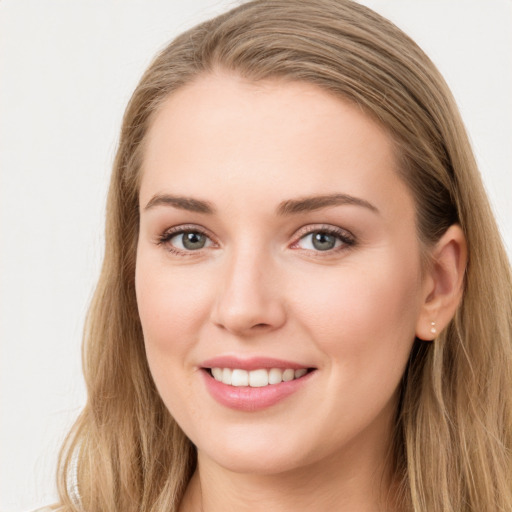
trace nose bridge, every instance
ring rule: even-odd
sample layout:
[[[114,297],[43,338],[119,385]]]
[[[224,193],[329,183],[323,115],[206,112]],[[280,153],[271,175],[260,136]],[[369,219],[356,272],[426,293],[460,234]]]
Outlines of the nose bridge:
[[[285,321],[284,301],[279,288],[275,263],[269,250],[258,246],[253,240],[249,243],[240,243],[227,254],[225,259],[221,285],[218,290],[213,320],[219,326],[233,333],[246,334],[264,329],[271,330],[280,327]]]

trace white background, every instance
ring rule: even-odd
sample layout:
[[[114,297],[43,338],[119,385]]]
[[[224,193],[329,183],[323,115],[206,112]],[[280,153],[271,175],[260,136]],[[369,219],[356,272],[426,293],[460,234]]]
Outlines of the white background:
[[[179,32],[237,2],[197,0],[0,0],[0,391],[0,510],[18,512],[51,502],[55,497],[54,477],[58,447],[85,400],[80,363],[81,331],[86,310],[99,270],[103,247],[103,220],[107,183],[116,145],[123,110],[139,78],[155,52]],[[419,43],[443,72],[457,99],[472,140],[477,158],[510,254],[512,250],[512,37],[512,0],[368,0],[363,2],[393,20]]]

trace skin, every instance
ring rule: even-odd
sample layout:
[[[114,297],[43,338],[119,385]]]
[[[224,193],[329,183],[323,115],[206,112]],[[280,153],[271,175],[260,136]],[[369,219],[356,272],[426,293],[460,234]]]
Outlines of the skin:
[[[136,292],[150,370],[164,403],[198,450],[198,467],[179,510],[229,511],[392,510],[392,504],[386,500],[393,483],[387,458],[397,401],[397,390],[415,335],[429,340],[430,322],[436,320],[438,331],[447,323],[460,297],[464,250],[460,230],[451,229],[436,248],[437,262],[428,273],[423,271],[416,232],[415,207],[411,193],[398,176],[392,142],[384,130],[354,106],[310,84],[271,81],[255,84],[221,72],[204,76],[171,95],[156,116],[147,137],[140,189],[140,232],[137,255]],[[219,355],[264,356],[292,361],[317,369],[299,391],[263,411],[235,411],[216,402],[206,390],[200,362]],[[278,213],[284,201],[334,194],[346,194],[367,204],[343,203],[295,213]],[[335,237],[337,248],[321,251],[314,247],[310,232],[336,228],[353,244]],[[184,250],[179,230],[205,231],[209,239],[202,249]],[[214,212],[191,211],[174,202],[161,199],[165,194],[207,202]],[[173,238],[164,236],[173,227]]]

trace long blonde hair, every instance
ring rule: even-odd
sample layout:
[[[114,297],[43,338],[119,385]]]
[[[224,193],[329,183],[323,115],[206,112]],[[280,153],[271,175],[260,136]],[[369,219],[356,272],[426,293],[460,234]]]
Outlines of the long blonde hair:
[[[367,8],[348,0],[256,0],[242,5],[179,36],[155,58],[137,86],[125,113],[108,196],[105,257],[99,282],[88,316],[83,347],[83,365],[89,399],[61,451],[59,478],[60,507],[67,511],[176,511],[195,466],[196,451],[166,409],[155,388],[146,361],[134,287],[135,260],[139,221],[138,204],[139,172],[147,128],[166,97],[203,74],[222,68],[254,81],[272,79],[309,82],[355,104],[388,130],[396,145],[400,163],[399,172],[416,198],[418,234],[425,248],[436,242],[449,226],[459,222],[467,239],[469,255],[463,300],[453,320],[432,345],[416,341],[402,384],[393,446],[394,468],[399,483],[399,498],[403,509],[417,512],[512,511],[512,384],[512,282],[509,263],[483,188],[468,139],[452,95],[434,65],[415,43],[394,25]]]

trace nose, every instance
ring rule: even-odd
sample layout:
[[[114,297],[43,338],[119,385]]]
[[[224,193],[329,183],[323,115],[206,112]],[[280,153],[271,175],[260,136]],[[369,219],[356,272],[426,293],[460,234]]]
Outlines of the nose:
[[[275,266],[269,259],[257,254],[252,254],[250,250],[231,255],[220,277],[220,285],[212,312],[212,322],[220,328],[238,336],[250,336],[260,333],[273,331],[283,326],[286,321],[286,311],[283,294]]]

